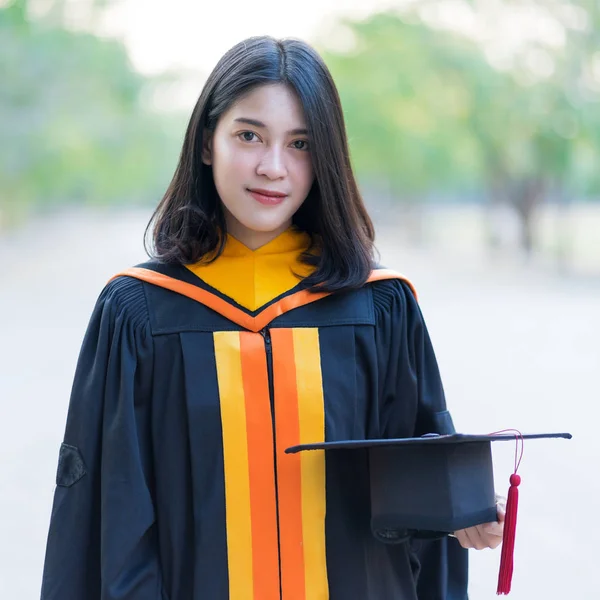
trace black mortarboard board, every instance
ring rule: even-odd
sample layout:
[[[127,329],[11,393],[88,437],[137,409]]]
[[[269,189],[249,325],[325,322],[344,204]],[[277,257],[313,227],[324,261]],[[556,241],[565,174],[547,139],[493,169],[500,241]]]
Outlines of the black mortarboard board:
[[[369,457],[371,506],[371,528],[376,538],[389,543],[400,542],[410,537],[437,537],[476,525],[496,521],[497,513],[494,485],[491,443],[497,441],[515,441],[515,435],[428,434],[418,438],[360,440],[328,442],[301,445],[287,448],[285,453],[294,453],[307,450],[348,451],[367,449]],[[569,433],[519,434],[518,439],[571,438]]]

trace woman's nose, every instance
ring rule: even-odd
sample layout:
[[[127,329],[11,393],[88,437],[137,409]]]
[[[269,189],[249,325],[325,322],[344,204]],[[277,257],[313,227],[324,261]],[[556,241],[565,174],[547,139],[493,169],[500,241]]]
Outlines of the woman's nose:
[[[257,174],[266,176],[270,179],[279,179],[285,176],[287,172],[283,150],[277,147],[273,147],[264,152],[257,169]]]

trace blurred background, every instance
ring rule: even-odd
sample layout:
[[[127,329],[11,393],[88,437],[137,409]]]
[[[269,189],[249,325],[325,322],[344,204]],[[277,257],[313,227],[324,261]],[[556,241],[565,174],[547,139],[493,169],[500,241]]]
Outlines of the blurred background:
[[[300,3],[260,0],[251,3],[132,0],[0,0],[0,598],[37,599],[58,455],[77,354],[95,300],[106,280],[116,271],[144,260],[143,229],[172,176],[189,116],[209,72],[227,48],[251,34],[302,37],[320,50],[337,82],[345,110],[354,166],[376,225],[383,264],[405,272],[417,285],[458,430],[475,434],[516,427],[524,432],[572,431],[574,440],[525,444],[512,598],[519,599],[597,599],[600,445],[596,431],[600,408],[600,5],[596,0],[304,0]],[[500,552],[472,552],[471,600],[494,598]],[[514,460],[514,447],[494,448],[498,492],[505,493]]]

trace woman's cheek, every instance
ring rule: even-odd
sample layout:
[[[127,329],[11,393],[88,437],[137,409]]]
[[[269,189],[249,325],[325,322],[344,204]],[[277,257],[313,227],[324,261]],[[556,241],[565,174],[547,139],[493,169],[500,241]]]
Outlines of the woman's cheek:
[[[297,172],[300,180],[307,189],[306,191],[308,192],[314,180],[314,172],[310,156],[307,156],[297,167]]]
[[[250,149],[242,150],[238,150],[230,154],[229,161],[230,166],[238,170],[251,170],[255,168],[259,159],[257,152]]]

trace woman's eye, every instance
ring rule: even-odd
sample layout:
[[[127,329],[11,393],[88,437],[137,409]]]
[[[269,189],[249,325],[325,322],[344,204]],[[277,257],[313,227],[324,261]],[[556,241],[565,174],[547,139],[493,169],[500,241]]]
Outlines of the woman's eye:
[[[297,140],[291,145],[293,145],[295,149],[302,150],[307,150],[308,148],[308,141],[306,140]]]
[[[253,137],[257,137],[255,133],[250,131],[246,131],[239,134],[243,141],[250,142],[254,141]]]

